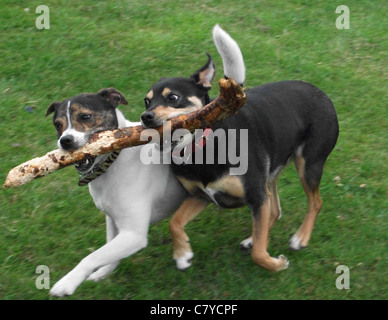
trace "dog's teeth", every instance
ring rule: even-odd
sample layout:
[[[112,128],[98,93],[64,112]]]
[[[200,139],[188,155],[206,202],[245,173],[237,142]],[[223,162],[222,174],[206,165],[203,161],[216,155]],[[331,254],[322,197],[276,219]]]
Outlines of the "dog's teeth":
[[[89,159],[86,159],[85,163],[86,165],[89,164],[90,160],[89,162]]]

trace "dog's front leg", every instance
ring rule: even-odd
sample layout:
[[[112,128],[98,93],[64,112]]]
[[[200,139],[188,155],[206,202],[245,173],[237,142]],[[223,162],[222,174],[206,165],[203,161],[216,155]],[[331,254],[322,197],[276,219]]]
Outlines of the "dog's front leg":
[[[64,277],[54,285],[50,291],[50,294],[59,297],[73,294],[76,289],[92,272],[101,267],[118,261],[138,251],[147,246],[147,237],[146,232],[142,234],[134,231],[123,230],[113,239],[102,247],[86,257],[71,271]]]
[[[198,214],[205,208],[208,203],[205,199],[192,196],[192,197],[187,198],[176,212],[170,222],[169,226],[173,241],[174,250],[173,257],[176,262],[176,265],[179,270],[183,270],[189,268],[191,265],[191,261],[194,255],[191,248],[188,237],[184,230],[185,225],[193,219]]]
[[[119,261],[117,261],[110,264],[104,266],[93,272],[87,279],[88,280],[94,281],[98,281],[105,278],[108,275],[115,270],[119,263]],[[118,234],[118,230],[115,224],[113,219],[110,216],[106,215],[106,237],[107,243],[114,239],[117,235]]]

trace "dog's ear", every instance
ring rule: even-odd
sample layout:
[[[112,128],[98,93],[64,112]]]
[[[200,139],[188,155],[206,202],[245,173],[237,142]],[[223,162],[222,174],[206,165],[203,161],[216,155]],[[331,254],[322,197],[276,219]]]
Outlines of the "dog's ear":
[[[199,85],[208,90],[210,90],[212,86],[212,82],[214,78],[215,74],[215,67],[214,62],[211,56],[207,53],[208,59],[207,63],[193,74],[189,77],[198,85]]]
[[[114,88],[104,88],[106,89],[101,89],[98,93],[98,95],[102,97],[105,100],[109,102],[110,102],[113,107],[116,107],[121,104],[126,105],[128,104],[124,96],[121,92]]]
[[[55,112],[56,108],[62,103],[60,102],[56,101],[52,103],[47,110],[45,115],[46,117],[52,113]]]

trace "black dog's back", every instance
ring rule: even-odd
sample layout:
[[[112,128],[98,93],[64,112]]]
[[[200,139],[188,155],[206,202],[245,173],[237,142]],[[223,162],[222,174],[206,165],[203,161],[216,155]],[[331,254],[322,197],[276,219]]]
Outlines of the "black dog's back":
[[[338,136],[338,123],[336,113],[333,104],[327,95],[311,84],[300,81],[283,81],[265,84],[246,90],[247,102],[236,115],[230,117],[218,123],[212,127],[214,133],[220,128],[226,132],[230,129],[236,130],[237,136],[237,150],[240,150],[239,137],[241,129],[247,129],[248,137],[248,171],[245,180],[267,179],[274,171],[282,169],[296,152],[303,149],[304,158],[314,158],[308,163],[318,161],[324,163],[334,146]],[[173,164],[174,170],[177,175],[184,174],[192,179],[201,181],[205,184],[217,179],[228,170],[231,164],[221,165],[217,162],[218,149],[216,143],[213,151],[215,158],[214,164],[197,164],[182,166]],[[218,140],[218,144],[225,144],[226,148],[229,147],[227,134],[224,141]]]
[[[319,185],[324,164],[326,160],[336,143],[339,131],[337,118],[333,103],[327,95],[311,84],[300,81],[284,81],[265,84],[246,91],[247,103],[236,116],[231,117],[218,125],[221,127],[238,129],[247,128],[249,141],[248,156],[248,171],[244,178],[247,189],[256,193],[257,185],[272,176],[276,176],[292,157],[302,156],[304,163],[304,178],[310,189],[314,189]]]
[[[231,117],[218,125],[238,129],[245,127],[249,129],[249,145],[262,144],[259,148],[253,147],[252,149],[260,153],[265,153],[270,159],[269,173],[280,166],[284,166],[289,158],[295,153],[298,147],[303,146],[306,153],[306,147],[319,149],[320,157],[324,162],[335,145],[338,135],[338,122],[334,107],[328,96],[316,87],[308,83],[300,81],[284,81],[265,84],[246,90],[247,103],[236,116]]]

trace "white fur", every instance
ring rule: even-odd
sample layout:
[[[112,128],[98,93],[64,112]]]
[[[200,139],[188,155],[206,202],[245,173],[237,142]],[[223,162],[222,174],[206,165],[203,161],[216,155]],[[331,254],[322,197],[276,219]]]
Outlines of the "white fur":
[[[222,58],[225,77],[226,76],[233,79],[238,83],[242,85],[245,81],[245,67],[243,57],[240,49],[236,41],[232,39],[228,33],[227,33],[217,24],[213,29],[213,39],[218,51]]]
[[[49,294],[60,297],[73,294],[77,287],[86,279],[97,281],[105,277],[116,268],[120,260],[131,255],[147,246],[147,236],[150,223],[154,223],[172,214],[181,204],[185,196],[185,191],[172,173],[170,166],[166,165],[144,165],[140,159],[141,146],[123,149],[118,157],[106,173],[89,183],[89,190],[97,207],[106,213],[107,231],[107,243],[103,246],[83,259],[77,266],[52,287]],[[117,115],[120,127],[139,125],[125,119],[121,112],[117,110]]]
[[[301,242],[299,238],[297,237],[299,236],[293,235],[290,240],[289,242],[290,246],[291,249],[294,250],[299,250],[303,248],[303,245],[302,247]]]
[[[190,267],[192,264],[191,260],[193,259],[194,255],[194,253],[190,251],[186,251],[183,256],[180,257],[176,259],[176,265],[178,270],[184,270]]]
[[[253,243],[252,236],[251,236],[246,239],[240,242],[240,247],[243,249],[247,250],[252,248]]]

